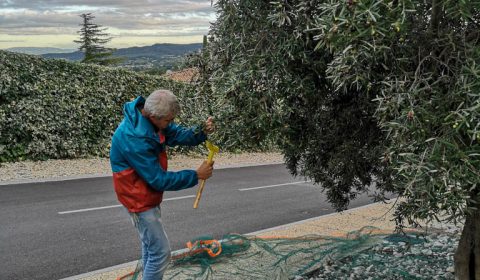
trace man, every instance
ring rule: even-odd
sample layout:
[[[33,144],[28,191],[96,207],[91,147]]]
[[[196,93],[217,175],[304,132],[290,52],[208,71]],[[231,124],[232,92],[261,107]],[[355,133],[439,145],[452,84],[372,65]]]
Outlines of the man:
[[[156,90],[146,100],[142,97],[138,97],[134,101],[126,103],[124,107],[124,118],[113,135],[110,153],[110,160],[113,173],[114,186],[118,199],[128,211],[138,232],[142,244],[143,280],[161,280],[169,262],[171,250],[167,236],[162,225],[160,207],[164,191],[175,191],[192,187],[196,185],[199,179],[207,179],[212,176],[213,166],[205,161],[196,170],[185,170],[177,172],[167,172],[167,165],[166,146],[185,145],[191,146],[200,144],[206,140],[206,134],[213,132],[214,128],[212,117],[208,118],[203,129],[196,127],[187,129],[173,123],[174,118],[180,111],[180,106],[174,94],[167,90]]]

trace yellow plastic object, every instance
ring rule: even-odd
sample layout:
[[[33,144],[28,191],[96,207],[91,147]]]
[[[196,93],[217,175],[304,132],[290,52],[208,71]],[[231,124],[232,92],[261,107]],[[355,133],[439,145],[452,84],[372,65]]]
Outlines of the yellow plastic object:
[[[209,151],[208,157],[207,160],[208,163],[212,163],[214,155],[219,152],[219,147],[215,145],[209,141],[206,141],[206,146]],[[205,180],[201,180],[200,185],[197,191],[196,198],[194,202],[193,208],[195,209],[198,207],[199,201],[201,197],[202,192],[205,185]]]

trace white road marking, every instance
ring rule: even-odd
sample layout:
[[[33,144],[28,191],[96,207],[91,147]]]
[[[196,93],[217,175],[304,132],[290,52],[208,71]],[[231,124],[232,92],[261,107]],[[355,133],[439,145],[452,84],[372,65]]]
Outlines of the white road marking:
[[[100,210],[108,209],[113,208],[120,207],[123,205],[117,204],[119,205],[114,205],[99,207],[90,208],[74,210],[58,212],[59,215],[84,212]],[[312,182],[310,180],[308,181],[303,181],[286,183],[273,185],[261,186],[257,187],[247,188],[237,189],[240,191],[246,191],[262,189],[283,186],[300,184]],[[194,196],[196,195],[187,195],[189,196],[176,197],[164,199],[163,201],[177,200],[196,197]]]
[[[61,215],[66,214],[77,213],[81,212],[85,212],[99,210],[107,209],[112,208],[120,207],[123,205],[110,205],[112,206],[97,207],[93,208],[89,208],[76,210],[66,211],[59,212],[57,213]]]
[[[59,215],[75,213],[92,211],[99,210],[107,209],[112,208],[121,207],[122,205],[118,204],[120,205],[114,205],[99,207],[90,208],[82,209],[67,211],[58,212]],[[193,198],[196,196],[194,195],[190,195],[186,196],[176,197],[164,199],[163,201],[180,200],[180,199]]]
[[[307,180],[309,181],[305,181],[295,182],[287,183],[272,185],[262,186],[258,187],[246,188],[237,189],[240,191],[245,191],[256,190],[260,189],[271,188],[281,186],[291,185],[307,183],[311,182],[311,180]]]

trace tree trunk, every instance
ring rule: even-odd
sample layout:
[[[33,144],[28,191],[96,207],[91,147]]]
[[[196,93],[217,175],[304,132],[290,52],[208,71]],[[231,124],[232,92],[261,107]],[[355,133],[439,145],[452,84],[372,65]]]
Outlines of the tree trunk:
[[[466,216],[465,224],[462,233],[457,250],[454,257],[455,261],[455,279],[460,280],[480,280],[480,209],[476,209],[472,214]]]
[[[442,10],[442,5],[441,7],[442,1],[440,0],[432,0],[432,10],[431,15],[430,30],[432,34],[437,34],[441,18]]]

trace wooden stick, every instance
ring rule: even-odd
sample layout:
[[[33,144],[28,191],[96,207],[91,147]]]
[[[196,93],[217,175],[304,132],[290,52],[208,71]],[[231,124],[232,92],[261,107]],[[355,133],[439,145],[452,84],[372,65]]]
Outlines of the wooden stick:
[[[202,180],[198,189],[197,192],[193,207],[195,209],[197,209],[201,196],[203,189],[205,185],[206,180]]]

